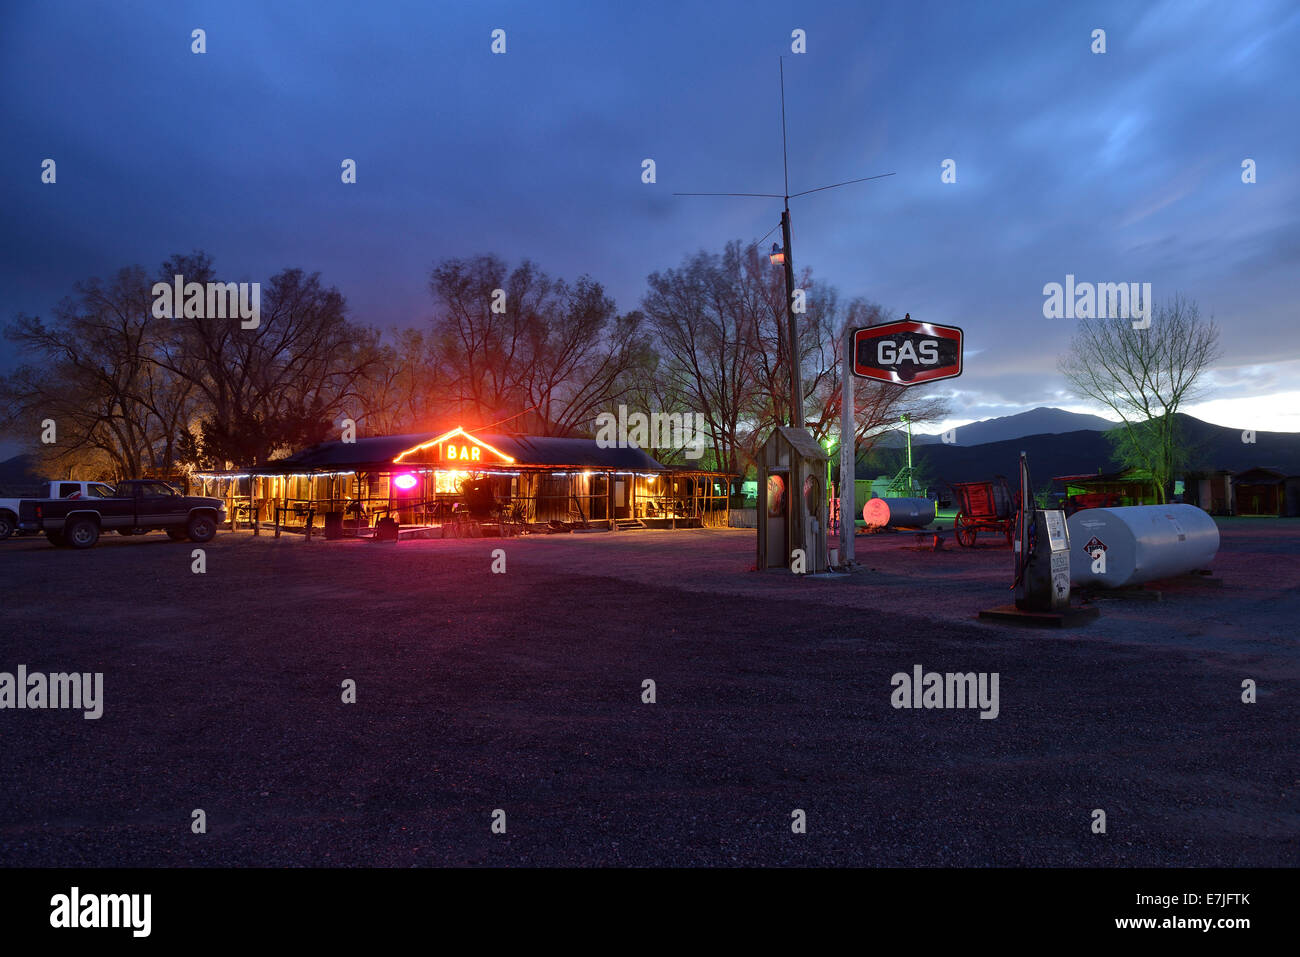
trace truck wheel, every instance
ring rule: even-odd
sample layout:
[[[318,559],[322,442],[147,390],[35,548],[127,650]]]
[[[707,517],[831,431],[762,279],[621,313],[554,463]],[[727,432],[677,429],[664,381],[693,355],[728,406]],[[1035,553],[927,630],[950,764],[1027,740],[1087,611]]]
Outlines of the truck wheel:
[[[214,538],[217,530],[216,521],[211,515],[201,514],[190,517],[186,527],[187,537],[192,541],[198,543],[206,543]]]
[[[92,547],[98,540],[100,531],[97,523],[88,518],[75,519],[69,523],[65,530],[65,536],[68,544],[77,549],[84,549]]]
[[[62,547],[66,545],[66,541],[62,532],[48,531],[45,534],[49,542],[56,547]]]
[[[7,511],[0,511],[0,541],[6,540],[12,535],[16,527],[16,519],[14,515]]]
[[[175,527],[170,527],[166,529],[166,533],[169,538],[174,541],[185,541],[188,536],[186,529]]]

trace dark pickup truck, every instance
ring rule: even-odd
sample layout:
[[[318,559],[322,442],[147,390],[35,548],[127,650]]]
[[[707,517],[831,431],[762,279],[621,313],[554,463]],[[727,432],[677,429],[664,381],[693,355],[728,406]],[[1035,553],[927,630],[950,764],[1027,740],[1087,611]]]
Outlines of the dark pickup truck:
[[[21,528],[41,530],[54,545],[85,549],[97,544],[101,531],[113,530],[124,536],[142,534],[155,529],[165,530],[169,537],[177,541],[209,542],[215,535],[218,525],[225,519],[224,504],[220,499],[182,495],[164,482],[145,480],[131,480],[118,483],[111,496],[62,499],[23,500],[19,502],[19,524]]]

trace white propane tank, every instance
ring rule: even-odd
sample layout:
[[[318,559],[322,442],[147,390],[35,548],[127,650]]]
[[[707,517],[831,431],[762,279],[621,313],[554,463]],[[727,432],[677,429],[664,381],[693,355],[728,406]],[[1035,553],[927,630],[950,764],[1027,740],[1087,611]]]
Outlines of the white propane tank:
[[[921,528],[931,524],[935,517],[935,504],[933,500],[920,498],[874,498],[865,503],[863,510],[863,518],[867,528],[875,528],[887,526]]]
[[[1167,578],[1206,567],[1216,555],[1220,539],[1217,525],[1208,513],[1193,505],[1172,504],[1086,509],[1074,513],[1068,520],[1069,536],[1073,554],[1070,566],[1072,584],[1078,586],[1118,587]],[[1101,564],[1092,556],[1099,548],[1104,554],[1104,572],[1094,572],[1093,568]]]

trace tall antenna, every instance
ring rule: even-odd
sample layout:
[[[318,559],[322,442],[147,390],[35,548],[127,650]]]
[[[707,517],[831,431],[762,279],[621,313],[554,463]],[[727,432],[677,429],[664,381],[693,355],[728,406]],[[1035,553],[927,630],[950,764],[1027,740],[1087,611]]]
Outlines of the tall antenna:
[[[801,429],[805,427],[800,363],[799,359],[797,325],[792,303],[795,295],[789,203],[790,199],[808,194],[895,175],[893,172],[859,178],[810,189],[794,194],[790,193],[788,171],[788,144],[784,87],[784,56],[779,61],[784,187],[784,194],[724,192],[674,192],[674,196],[714,196],[783,199],[784,207],[781,219],[784,247],[781,251],[785,274],[787,298],[786,304],[787,326],[786,344],[788,349],[790,372],[790,425]]]
[[[788,157],[785,104],[784,88],[783,55],[779,60],[781,104],[782,124],[783,160],[785,187],[785,197],[788,202],[789,196],[788,169]]]

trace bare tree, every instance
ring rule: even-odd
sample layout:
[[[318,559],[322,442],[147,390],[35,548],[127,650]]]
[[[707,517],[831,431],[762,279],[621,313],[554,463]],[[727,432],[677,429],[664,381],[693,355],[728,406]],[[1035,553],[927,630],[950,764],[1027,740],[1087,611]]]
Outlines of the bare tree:
[[[556,287],[560,308],[531,327],[528,360],[521,375],[525,401],[546,434],[572,435],[589,429],[599,411],[624,399],[632,389],[636,370],[643,368],[651,357],[649,338],[642,330],[644,318],[640,311],[616,316],[614,301],[605,295],[600,284],[583,275],[572,287],[560,281]]]
[[[493,255],[466,259],[448,259],[433,267],[429,284],[436,308],[431,339],[435,355],[435,366],[446,389],[446,410],[466,423],[481,427],[508,420],[512,429],[547,435],[570,435],[591,429],[598,410],[624,396],[632,386],[633,371],[647,361],[649,347],[638,313],[616,316],[615,306],[600,284],[585,275],[572,284],[551,278],[527,260],[508,273],[505,263]]]
[[[1184,450],[1176,416],[1181,406],[1198,396],[1204,373],[1219,357],[1218,329],[1211,320],[1202,320],[1196,303],[1177,294],[1169,302],[1152,310],[1148,328],[1134,328],[1130,319],[1102,318],[1081,320],[1068,352],[1059,359],[1058,367],[1075,393],[1118,414],[1123,424],[1116,449],[1123,462],[1148,469],[1164,502],[1172,490],[1175,472],[1182,461]]]
[[[509,282],[506,264],[496,256],[480,256],[469,259],[448,259],[433,267],[429,286],[435,302],[432,337],[438,371],[447,388],[446,409],[460,421],[479,426],[524,411],[522,389],[517,376],[525,347],[527,322],[550,292],[529,262],[521,265]]]
[[[727,250],[742,291],[737,298],[743,303],[746,321],[751,323],[758,373],[746,452],[752,458],[759,444],[772,428],[790,421],[790,377],[786,289],[783,269],[773,268],[769,260],[754,244],[744,247],[733,243]],[[805,267],[796,279],[798,344],[796,349],[801,376],[805,421],[800,426],[811,423],[814,434],[822,438],[831,419],[823,398],[838,373],[834,359],[839,308],[838,293],[834,287],[815,279],[811,269]]]
[[[439,372],[435,356],[427,336],[422,331],[413,329],[391,329],[387,340],[375,346],[374,361],[368,364],[366,375],[356,385],[356,400],[343,403],[343,414],[353,419],[362,433],[376,435],[435,430],[445,425]]]
[[[187,420],[197,407],[194,385],[169,375],[158,365],[169,321],[152,317],[151,284],[142,267],[123,268],[108,282],[93,278],[75,285],[75,295],[61,301],[48,324],[36,317],[20,316],[5,329],[6,337],[35,359],[4,379],[0,392],[11,426],[31,438],[47,418],[55,424],[56,442],[36,446],[42,466],[51,473],[70,474],[74,470],[114,473],[116,477],[139,476],[149,469],[168,472],[178,463]]]
[[[377,333],[347,321],[345,300],[337,289],[324,287],[318,275],[294,268],[282,270],[263,285],[259,326],[245,330],[238,321],[187,317],[170,320],[172,331],[159,365],[172,374],[192,383],[203,400],[194,457],[200,464],[261,464],[276,455],[323,440],[338,432],[333,420],[356,395],[356,387],[377,360]],[[163,276],[183,275],[187,283],[212,281],[211,261],[204,253],[174,257],[162,266]]]
[[[773,428],[788,421],[790,401],[784,272],[773,267],[754,245],[731,242],[719,256],[702,252],[687,258],[681,268],[651,275],[644,307],[657,332],[663,356],[658,372],[676,403],[703,413],[719,449],[719,466],[733,472],[744,472]],[[842,329],[887,321],[879,306],[856,299],[844,310],[833,285],[817,282],[806,268],[797,279],[804,309],[798,316],[798,351],[803,385],[806,423],[819,441],[838,431],[841,390]],[[937,421],[947,413],[943,400],[912,389],[861,380],[855,391],[856,424],[855,443],[859,450],[870,448],[876,435],[906,412],[916,422]]]
[[[738,243],[730,243],[722,256],[701,251],[687,258],[681,267],[651,274],[642,306],[656,333],[656,343],[663,356],[658,368],[666,394],[688,412],[703,415],[720,469],[731,472],[742,470],[741,433],[746,419],[762,412],[762,371],[757,317],[762,305],[756,289],[740,280],[744,254]]]

